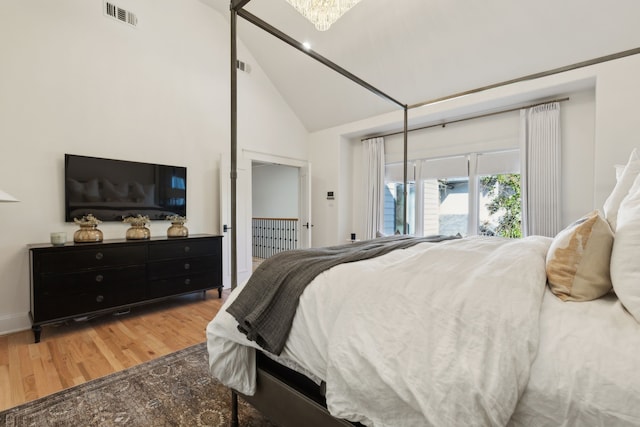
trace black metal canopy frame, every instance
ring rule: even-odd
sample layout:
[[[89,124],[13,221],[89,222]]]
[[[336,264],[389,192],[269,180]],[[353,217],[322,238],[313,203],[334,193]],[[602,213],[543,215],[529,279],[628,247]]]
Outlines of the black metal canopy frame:
[[[237,15],[277,38],[373,93],[397,105],[404,113],[403,127],[404,143],[404,163],[403,180],[404,184],[403,217],[403,232],[407,234],[407,202],[408,198],[407,173],[408,141],[408,110],[463,96],[480,92],[516,83],[540,78],[629,56],[639,54],[640,48],[632,49],[600,57],[590,60],[489,85],[412,105],[408,105],[397,100],[314,51],[307,48],[300,42],[243,9],[251,0],[230,0],[230,30],[231,56],[230,60],[231,90],[231,129],[230,133],[231,169],[230,173],[231,185],[231,202],[230,207],[231,225],[230,234],[231,288],[235,289],[237,285],[237,225],[236,212],[237,190],[237,55]],[[238,426],[237,409],[238,402],[236,393],[232,391],[232,415],[231,426]]]
[[[230,0],[231,52],[230,70],[231,74],[231,213],[231,284],[232,290],[237,286],[236,223],[236,192],[237,170],[237,27],[237,15],[277,38],[373,93],[395,104],[404,110],[403,131],[395,133],[404,133],[404,174],[403,232],[407,234],[407,171],[408,139],[408,110],[421,107],[439,102],[496,88],[516,83],[540,78],[597,64],[629,56],[640,54],[640,48],[636,48],[553,69],[489,85],[410,105],[401,102],[312,50],[305,48],[303,44],[259,18],[243,9],[251,0]]]
[[[405,159],[404,172],[404,233],[407,233],[407,164],[406,160],[407,154],[407,141],[408,105],[402,103],[326,58],[311,49],[305,48],[303,44],[242,8],[251,0],[231,0],[230,4],[231,50],[231,58],[230,62],[231,70],[231,169],[230,173],[231,183],[231,286],[232,290],[237,286],[237,262],[236,247],[237,243],[236,234],[236,192],[237,170],[237,51],[237,15],[277,38],[373,93],[397,105],[404,110],[404,155]]]

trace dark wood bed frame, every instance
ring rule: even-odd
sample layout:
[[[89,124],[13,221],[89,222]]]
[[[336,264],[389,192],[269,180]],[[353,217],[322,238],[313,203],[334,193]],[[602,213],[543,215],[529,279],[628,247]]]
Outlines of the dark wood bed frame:
[[[328,412],[324,395],[323,388],[305,376],[277,363],[259,351],[256,351],[257,390],[253,396],[248,396],[232,391],[232,412],[231,427],[240,427],[238,418],[237,403],[238,396],[252,405],[271,421],[281,427],[363,427],[358,423],[354,423],[334,417]]]

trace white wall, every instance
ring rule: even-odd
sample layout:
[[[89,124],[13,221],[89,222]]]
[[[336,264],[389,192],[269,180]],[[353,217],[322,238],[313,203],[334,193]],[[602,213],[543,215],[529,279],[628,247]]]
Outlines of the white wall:
[[[596,134],[594,178],[595,182],[595,200],[596,206],[601,206],[615,183],[614,164],[625,164],[633,147],[640,147],[640,121],[638,117],[637,101],[640,97],[640,54],[636,56],[603,64],[598,69],[598,79],[596,89]]]
[[[188,170],[188,225],[191,233],[219,233],[219,156],[229,150],[230,127],[229,98],[229,25],[221,15],[198,1],[141,0],[114,2],[138,15],[139,25],[135,29],[102,15],[103,0],[5,0],[0,18],[0,147],[0,188],[17,197],[22,202],[0,204],[0,222],[4,225],[0,248],[0,334],[29,327],[29,276],[27,244],[47,242],[51,231],[66,231],[70,240],[76,227],[64,222],[63,197],[64,153],[186,166]],[[238,56],[252,65],[251,74],[239,74],[239,149],[256,146],[275,154],[292,154],[306,160],[305,130],[241,43]],[[126,224],[106,223],[101,226],[106,239],[125,237]],[[159,221],[151,223],[152,236],[165,235],[168,223]]]
[[[625,163],[632,148],[640,145],[640,123],[635,117],[634,102],[640,95],[640,84],[636,77],[640,71],[640,56],[632,56],[539,79],[505,86],[409,111],[410,126],[438,123],[442,120],[455,119],[476,112],[486,112],[523,103],[569,94],[572,100],[562,104],[563,123],[568,124],[563,130],[563,223],[567,224],[592,209],[600,208],[615,183],[614,164]],[[352,231],[361,232],[362,203],[358,188],[362,171],[359,159],[359,141],[361,137],[402,129],[402,112],[400,111],[313,133],[309,138],[310,159],[314,164],[314,247],[339,243]],[[338,188],[346,182],[350,184],[354,195],[351,200],[337,199],[334,204],[347,203],[348,218],[339,215],[341,211],[327,204],[323,197],[326,188]],[[349,158],[340,158],[344,143],[351,146]],[[352,174],[339,174],[347,162]]]
[[[253,217],[269,218],[299,218],[299,172],[298,168],[289,166],[269,164],[258,164],[252,167],[252,213]]]
[[[440,126],[410,132],[408,138],[408,159],[435,158],[463,154],[476,151],[490,151],[518,147],[519,125],[519,114],[517,111],[449,124],[444,127]],[[387,163],[402,162],[403,158],[403,135],[394,135],[385,138],[385,158]]]

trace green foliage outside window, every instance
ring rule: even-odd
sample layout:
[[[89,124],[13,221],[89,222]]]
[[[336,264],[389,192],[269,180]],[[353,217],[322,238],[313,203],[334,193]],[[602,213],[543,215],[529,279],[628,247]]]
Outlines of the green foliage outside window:
[[[521,223],[521,197],[520,174],[498,174],[500,175],[486,176],[480,179],[482,194],[490,196],[490,201],[485,205],[492,216],[500,211],[501,215],[498,219],[498,225],[494,231],[495,235],[511,238],[518,238],[522,237]]]

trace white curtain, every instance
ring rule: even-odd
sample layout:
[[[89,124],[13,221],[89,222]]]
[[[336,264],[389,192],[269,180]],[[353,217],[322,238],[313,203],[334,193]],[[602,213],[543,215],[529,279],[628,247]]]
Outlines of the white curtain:
[[[365,205],[366,212],[365,239],[371,239],[377,237],[377,233],[383,229],[384,186],[385,167],[384,150],[384,138],[379,137],[368,139],[363,141],[365,182],[364,183]]]
[[[523,232],[524,236],[533,235],[539,235],[553,237],[561,230],[561,148],[560,107],[558,101],[521,110],[520,114],[521,128],[520,126],[522,194],[523,199],[522,214]]]

